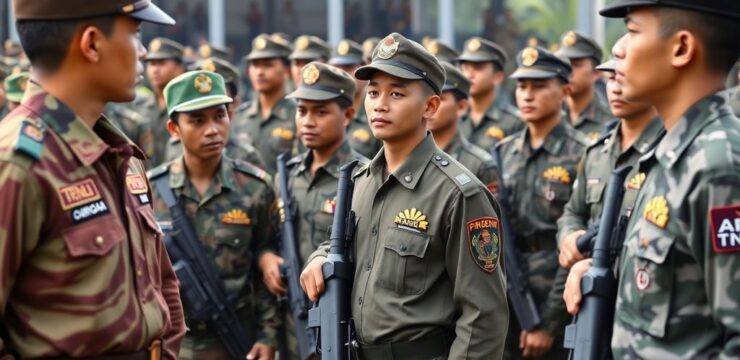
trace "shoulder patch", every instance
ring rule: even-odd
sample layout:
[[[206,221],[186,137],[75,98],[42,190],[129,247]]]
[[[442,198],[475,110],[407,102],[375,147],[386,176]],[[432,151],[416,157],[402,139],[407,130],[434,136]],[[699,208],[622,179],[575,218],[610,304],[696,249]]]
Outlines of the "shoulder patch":
[[[36,160],[40,159],[43,149],[43,145],[46,135],[46,131],[45,127],[29,120],[23,120],[21,124],[18,139],[14,149]]]
[[[146,172],[146,175],[149,180],[152,181],[168,173],[169,171],[169,162],[166,163],[158,166]]]
[[[480,190],[477,182],[473,181],[474,177],[473,175],[469,175],[465,169],[455,161],[450,158],[447,154],[441,153],[435,153],[432,162],[446,175],[450,178],[461,191],[466,198],[477,194]]]
[[[496,268],[498,264],[501,246],[500,239],[500,225],[498,219],[491,217],[482,217],[467,222],[466,226],[468,237],[468,243],[471,255],[476,265],[485,272],[492,273]]]
[[[255,165],[239,160],[233,160],[233,164],[235,169],[243,173],[256,177],[261,180],[269,184],[272,184],[272,179],[270,175],[264,170],[260,168]]]
[[[711,233],[713,242],[713,248],[716,253],[725,253],[740,252],[740,205],[733,205],[735,206],[711,208],[709,212]]]

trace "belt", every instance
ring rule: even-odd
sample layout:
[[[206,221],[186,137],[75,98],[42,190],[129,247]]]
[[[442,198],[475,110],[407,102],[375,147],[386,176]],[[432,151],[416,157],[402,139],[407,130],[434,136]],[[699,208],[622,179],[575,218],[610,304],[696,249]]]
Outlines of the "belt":
[[[162,343],[161,340],[156,340],[145,350],[141,350],[136,352],[123,354],[114,354],[93,356],[85,358],[87,360],[161,360]],[[71,357],[53,357],[51,358],[42,358],[45,360],[71,360]]]
[[[384,360],[403,359],[422,359],[426,360],[433,359],[446,359],[452,343],[454,339],[445,332],[439,332],[419,339],[405,342],[393,342],[377,344],[362,344],[357,341],[353,342],[353,346],[360,360],[369,360],[380,359]]]

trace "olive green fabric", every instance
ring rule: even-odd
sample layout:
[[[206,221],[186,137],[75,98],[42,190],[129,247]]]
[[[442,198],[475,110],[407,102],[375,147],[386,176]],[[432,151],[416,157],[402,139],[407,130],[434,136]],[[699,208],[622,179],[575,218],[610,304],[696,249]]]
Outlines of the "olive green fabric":
[[[72,0],[59,1],[55,0],[13,0],[13,7],[14,15],[17,20],[60,20],[83,19],[104,16],[124,15],[144,21],[166,25],[174,25],[175,21],[163,11],[149,0],[108,0],[104,1]]]
[[[342,39],[334,50],[334,56],[329,60],[329,64],[334,65],[359,65],[364,63],[362,46],[354,41],[349,39]]]
[[[508,60],[508,56],[505,50],[499,45],[491,41],[475,36],[466,41],[463,48],[463,53],[456,60],[463,62],[494,62],[501,70],[505,67]]]
[[[446,79],[442,91],[458,91],[466,97],[470,96],[469,95],[471,83],[469,79],[456,67],[450,63],[445,61],[440,61],[446,73]]]
[[[433,39],[426,44],[425,48],[439,60],[445,62],[454,63],[460,55],[460,52],[455,49],[450,45],[439,39]]]
[[[517,79],[548,79],[558,77],[567,82],[570,82],[572,70],[570,63],[547,50],[541,47],[527,47],[518,53],[516,59],[518,68],[510,76],[510,78]]]
[[[589,58],[593,59],[596,63],[600,63],[603,58],[603,53],[600,46],[593,39],[575,31],[569,31],[561,36],[560,47],[556,54],[557,56],[570,59]]]
[[[301,81],[297,89],[286,97],[290,99],[300,99],[320,101],[324,101],[339,98],[343,98],[351,103],[353,101],[356,89],[356,85],[354,79],[344,71],[336,67],[318,62],[311,62],[302,68],[301,73],[302,74]]]
[[[277,36],[271,36],[267,34],[260,34],[252,41],[252,48],[249,54],[244,59],[248,61],[261,59],[276,58],[287,58],[291,52],[291,48],[289,43],[287,43]]]
[[[320,60],[327,61],[331,56],[331,49],[330,45],[320,38],[316,36],[302,35],[297,38],[294,43],[293,52],[289,55],[289,59],[294,60]]]

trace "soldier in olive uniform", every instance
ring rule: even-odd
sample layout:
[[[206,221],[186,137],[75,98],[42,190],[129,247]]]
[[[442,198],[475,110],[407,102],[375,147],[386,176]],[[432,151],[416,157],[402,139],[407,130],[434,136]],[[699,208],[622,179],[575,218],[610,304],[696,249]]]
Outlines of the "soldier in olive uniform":
[[[439,60],[445,62],[451,63],[455,63],[460,56],[460,52],[455,49],[440,39],[432,39],[426,44],[425,48]]]
[[[450,63],[442,61],[441,63],[446,73],[446,79],[442,91],[440,105],[436,113],[427,123],[427,128],[432,134],[437,145],[472,172],[495,196],[498,190],[500,173],[492,155],[484,150],[472,144],[462,136],[458,129],[459,120],[466,112],[468,108],[467,100],[469,96],[470,82],[460,71]]]
[[[368,158],[374,157],[380,149],[382,145],[381,141],[376,138],[372,135],[364,107],[364,102],[367,82],[354,78],[356,89],[352,106],[355,110],[355,115],[347,130],[351,147],[358,152]],[[363,57],[363,52],[361,46],[350,39],[345,39],[338,44],[335,50],[335,56],[329,60],[329,64],[337,67],[345,71],[349,74],[354,74],[356,69],[365,64]]]
[[[271,177],[262,170],[248,163],[226,157],[222,154],[228,138],[229,120],[226,105],[233,100],[227,96],[223,78],[216,73],[205,71],[190,71],[172,80],[164,90],[169,118],[167,128],[171,133],[181,139],[184,150],[183,156],[150,171],[148,175],[152,182],[164,178],[190,222],[208,257],[212,259],[223,282],[228,298],[233,299],[235,311],[247,330],[256,334],[256,341],[248,356],[255,359],[273,359],[275,345],[276,303],[254,271],[256,262],[265,254],[275,250],[275,241],[270,215],[275,199],[271,186]],[[229,359],[228,355],[211,323],[189,317],[188,306],[185,302],[185,316],[189,331],[184,338],[180,359]],[[174,227],[171,214],[160,193],[156,190],[152,203],[161,226],[166,232]]]
[[[517,80],[516,97],[522,120],[528,125],[524,130],[505,139],[496,148],[500,156],[503,187],[501,191],[506,191],[512,207],[509,212],[513,232],[516,236],[518,249],[528,269],[528,284],[531,289],[542,318],[543,326],[532,331],[521,330],[516,322],[512,322],[507,341],[507,358],[531,357],[553,359],[564,359],[567,354],[562,348],[562,330],[568,319],[562,299],[562,291],[556,292],[551,291],[558,267],[557,256],[556,221],[562,215],[564,206],[570,197],[578,163],[589,141],[584,136],[560,120],[561,105],[570,88],[571,65],[541,47],[527,47],[517,55],[518,68],[510,77]]]
[[[31,76],[30,72],[22,72],[17,74],[11,75],[5,78],[4,83],[5,93],[5,97],[7,104],[8,112],[12,111],[19,106],[24,94]]]
[[[20,106],[0,123],[0,201],[6,208],[0,214],[0,315],[2,322],[0,358],[37,359],[176,359],[185,328],[177,281],[150,204],[151,193],[142,161],[146,156],[102,114],[106,102],[127,102],[133,100],[138,77],[137,62],[146,55],[138,38],[142,21],[172,25],[175,21],[152,3],[128,0],[92,2],[85,0],[52,1],[18,0],[13,3],[18,32],[35,70],[43,75],[29,82]]]
[[[291,72],[293,81],[295,86],[299,86],[301,79],[301,71],[304,66],[312,61],[327,62],[331,56],[331,46],[318,36],[304,35],[297,37],[294,43],[294,47],[292,52],[289,56],[289,60],[291,61]]]
[[[275,41],[270,35],[262,34],[254,39],[251,51],[245,58],[248,63],[249,78],[253,88],[257,93],[257,97],[253,100],[240,106],[231,127],[232,135],[238,142],[254,146],[259,152],[265,165],[265,170],[272,174],[276,172],[276,159],[279,154],[292,150],[295,138],[295,105],[291,100],[285,99],[285,91],[284,82],[289,70],[287,57],[290,53],[290,48],[281,41]]]
[[[384,142],[383,151],[356,173],[352,207],[357,215],[358,223],[352,248],[355,270],[351,302],[351,309],[357,333],[356,351],[362,359],[496,359],[501,357],[508,321],[504,274],[498,266],[503,242],[496,201],[482,183],[462,165],[438,148],[425,124],[436,112],[445,78],[444,70],[437,60],[419,44],[394,33],[383,39],[374,52],[372,62],[355,73],[355,77],[369,81],[365,105],[374,135]],[[328,250],[328,241],[312,255],[301,277],[302,284],[310,299],[316,301],[323,290],[324,282],[321,268]]]
[[[150,167],[157,166],[166,161],[166,149],[170,135],[166,127],[168,116],[163,91],[167,84],[173,79],[184,72],[183,53],[183,46],[175,41],[163,38],[155,38],[150,42],[146,59],[146,75],[153,92],[151,96],[137,98],[133,105],[134,110],[139,114],[148,125],[153,141],[152,151],[149,162]],[[124,124],[123,128],[129,127]]]
[[[653,103],[668,132],[653,149],[640,159],[639,171],[646,174],[628,225],[620,259],[615,318],[611,348],[615,358],[683,359],[712,358],[737,358],[740,354],[740,282],[736,279],[740,269],[740,185],[740,120],[732,113],[724,89],[727,76],[740,55],[740,2],[735,1],[645,0],[621,0],[600,11],[606,17],[625,17],[627,33],[617,41],[612,50],[617,59],[616,77],[626,100]],[[588,259],[573,265],[564,296],[570,311],[577,311],[580,296],[579,282]]]
[[[507,54],[500,46],[490,41],[478,37],[474,37],[465,42],[463,54],[457,59],[464,74],[471,81],[470,96],[470,110],[461,121],[460,129],[464,137],[474,144],[490,152],[494,145],[504,138],[524,128],[525,124],[518,118],[516,108],[508,104],[504,104],[499,100],[498,91],[505,79],[504,67],[507,61]]]
[[[602,62],[602,49],[594,40],[574,31],[569,31],[562,36],[560,49],[556,52],[557,56],[569,59],[572,67],[572,90],[566,101],[566,114],[564,120],[568,122],[577,130],[585,134],[593,142],[602,137],[604,126],[611,116],[607,108],[605,109],[595,87],[596,82],[601,78],[601,74],[595,67]]]

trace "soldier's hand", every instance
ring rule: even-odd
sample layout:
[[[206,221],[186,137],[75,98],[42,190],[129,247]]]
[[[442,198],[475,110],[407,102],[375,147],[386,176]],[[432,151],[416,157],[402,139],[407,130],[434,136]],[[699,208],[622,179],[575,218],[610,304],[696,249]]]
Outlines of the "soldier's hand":
[[[310,301],[317,302],[320,296],[325,291],[325,286],[322,267],[327,258],[320,256],[315,258],[306,266],[301,275],[300,281],[304,291],[307,295]]]
[[[581,280],[592,264],[592,259],[585,259],[574,264],[570,270],[565,286],[563,297],[569,314],[576,315],[578,312],[582,298],[581,287]]]
[[[273,360],[275,353],[275,349],[268,345],[262,343],[256,342],[253,346],[251,350],[246,357],[247,360]]]
[[[519,346],[522,352],[523,357],[528,358],[526,357],[538,358],[544,355],[551,348],[555,338],[548,332],[544,330],[536,330],[532,332],[522,331],[520,335],[520,342]]]
[[[280,266],[283,264],[284,260],[280,257],[270,252],[266,252],[260,257],[259,266],[263,274],[263,280],[268,290],[274,295],[279,296],[284,295],[288,292],[283,282],[280,270]]]
[[[559,262],[562,267],[569,269],[578,261],[583,259],[584,255],[580,253],[577,247],[577,239],[582,235],[587,232],[584,230],[577,230],[565,236],[560,247]]]

